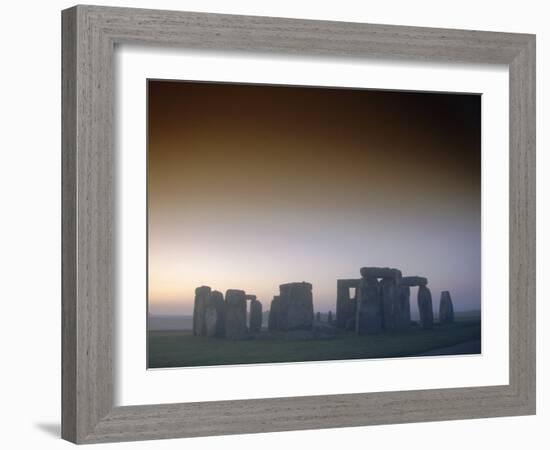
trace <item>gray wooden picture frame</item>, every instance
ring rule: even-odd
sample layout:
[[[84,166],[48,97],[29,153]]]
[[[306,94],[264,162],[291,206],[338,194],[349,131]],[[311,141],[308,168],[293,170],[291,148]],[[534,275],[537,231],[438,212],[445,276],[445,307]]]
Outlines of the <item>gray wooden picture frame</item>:
[[[256,17],[89,6],[76,6],[62,12],[62,418],[62,438],[77,443],[86,443],[265,432],[535,414],[535,35]],[[114,407],[113,396],[114,229],[113,58],[115,45],[128,43],[215,50],[363,58],[381,58],[508,65],[509,71],[509,127],[510,213],[509,384],[497,386],[226,401]]]

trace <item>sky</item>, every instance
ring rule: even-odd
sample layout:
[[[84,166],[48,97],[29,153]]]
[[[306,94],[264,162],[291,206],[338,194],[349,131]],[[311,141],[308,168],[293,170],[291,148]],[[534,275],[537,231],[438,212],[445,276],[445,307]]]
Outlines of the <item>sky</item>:
[[[151,314],[192,314],[195,286],[207,285],[216,290],[241,289],[258,297],[266,311],[282,283],[301,281],[312,282],[315,311],[336,310],[336,279],[359,278],[360,266],[388,266],[400,269],[404,275],[427,276],[436,311],[442,289],[450,291],[456,310],[480,309],[481,285],[481,97],[477,95],[261,85],[227,84],[148,80],[148,305]],[[416,291],[411,294],[411,310],[416,311]]]

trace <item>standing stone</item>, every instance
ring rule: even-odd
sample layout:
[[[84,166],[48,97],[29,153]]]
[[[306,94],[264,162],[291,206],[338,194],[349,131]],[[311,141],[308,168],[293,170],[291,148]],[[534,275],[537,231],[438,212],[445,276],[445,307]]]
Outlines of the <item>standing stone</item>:
[[[399,329],[404,330],[410,327],[411,320],[410,305],[410,287],[406,286],[399,286],[399,296],[400,312]]]
[[[274,331],[279,329],[280,304],[280,296],[274,296],[270,307],[268,319],[268,331]]]
[[[226,307],[222,292],[215,291],[216,293],[215,303],[217,312],[217,320],[216,333],[216,337],[225,337],[225,309]]]
[[[418,291],[418,306],[420,317],[420,322],[421,326],[425,329],[429,329],[433,328],[433,313],[431,292],[427,286],[421,285]]]
[[[337,292],[336,315],[336,326],[342,329],[346,328],[348,322],[351,318],[355,322],[356,308],[356,300],[355,296],[351,297],[350,294],[350,288],[355,288],[356,292],[360,279],[341,279],[337,281]]]
[[[329,311],[328,314],[328,323],[331,324],[333,323],[333,318],[332,311]]]
[[[360,282],[357,293],[356,333],[359,335],[378,333],[382,331],[382,306],[381,304],[380,285],[377,279],[369,277],[370,278],[363,278]]]
[[[383,319],[383,327],[385,330],[392,331],[396,330],[400,328],[400,316],[401,310],[399,302],[400,287],[396,283],[394,278],[385,278],[380,283],[382,299]]]
[[[345,330],[350,331],[356,331],[356,319],[355,317],[353,318],[348,319],[348,322],[346,323]]]
[[[218,333],[218,323],[220,319],[219,314],[219,308],[220,310],[219,302],[223,303],[223,295],[218,291],[211,291],[208,295],[206,299],[205,306],[205,336],[210,337],[215,337]]]
[[[213,337],[216,335],[217,319],[217,315],[215,307],[206,306],[205,315],[205,337]]]
[[[449,291],[442,291],[441,293],[439,309],[439,322],[443,324],[446,323],[454,323],[454,310],[453,305]]]
[[[211,291],[211,288],[207,286],[201,286],[195,289],[195,294],[193,316],[193,336],[202,336],[206,335],[206,322],[205,320],[207,299]]]
[[[224,337],[225,333],[225,307],[222,293],[218,291],[211,291],[207,298],[205,314],[205,324],[206,330],[205,335],[211,337]]]
[[[246,300],[246,293],[241,290],[231,289],[226,291],[225,306],[225,334],[228,339],[241,339],[245,338],[247,333]]]
[[[346,322],[345,327],[346,330],[353,331],[356,329],[357,303],[357,297],[350,299],[350,312],[353,312],[352,313]]]
[[[249,331],[252,333],[259,333],[261,329],[262,323],[262,303],[255,299],[251,299],[250,308],[250,316]]]
[[[343,282],[343,280],[337,280],[337,293],[336,304],[337,326],[339,328],[345,327],[345,324],[348,319],[348,315],[349,289]],[[317,320],[320,321],[320,318]]]
[[[318,312],[316,314],[316,320],[317,322],[321,322],[321,314],[322,313]]]
[[[280,303],[279,320],[278,324],[279,328],[284,331],[291,330],[311,330],[313,326],[313,311],[312,284],[305,282],[295,282],[280,285]]]

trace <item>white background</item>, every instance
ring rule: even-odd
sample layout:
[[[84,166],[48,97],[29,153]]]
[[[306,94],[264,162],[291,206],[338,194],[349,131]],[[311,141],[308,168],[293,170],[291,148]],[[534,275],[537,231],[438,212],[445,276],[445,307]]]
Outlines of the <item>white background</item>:
[[[60,9],[71,6],[70,2],[52,0],[48,2],[6,2],[3,6],[1,35],[2,57],[0,111],[2,161],[0,180],[2,215],[0,226],[1,273],[3,309],[0,329],[2,348],[0,395],[2,422],[1,443],[4,448],[69,448],[69,444],[59,439],[60,393]],[[101,3],[107,5],[152,7],[158,8],[412,25],[537,33],[537,73],[538,207],[538,311],[537,343],[538,371],[538,416],[369,427],[165,441],[118,444],[117,448],[171,448],[204,449],[217,447],[246,449],[314,446],[321,449],[353,445],[385,448],[462,449],[466,447],[510,449],[547,447],[550,398],[545,379],[550,355],[547,346],[550,334],[543,327],[549,308],[542,300],[549,295],[543,279],[548,275],[548,239],[541,231],[548,226],[548,198],[549,182],[541,177],[550,169],[547,156],[542,152],[547,140],[543,125],[548,123],[548,85],[550,78],[547,68],[548,48],[544,45],[550,37],[549,23],[543,2],[526,0],[519,2],[464,0],[457,2],[423,1],[348,2],[265,1],[122,1]]]
[[[419,63],[374,60],[340,61],[321,59],[271,58],[265,55],[198,54],[179,50],[159,51],[150,47],[122,46],[116,49],[116,107],[117,197],[119,201],[116,236],[119,279],[116,292],[117,311],[115,325],[115,403],[121,405],[227,400],[292,396],[495,385],[508,384],[508,304],[501,301],[508,298],[508,196],[499,194],[508,192],[508,70],[503,66]],[[319,362],[296,364],[268,364],[144,371],[146,356],[146,194],[146,78],[257,82],[278,84],[361,87],[404,90],[481,93],[482,125],[482,355]],[[337,380],[347,379],[345,387]]]

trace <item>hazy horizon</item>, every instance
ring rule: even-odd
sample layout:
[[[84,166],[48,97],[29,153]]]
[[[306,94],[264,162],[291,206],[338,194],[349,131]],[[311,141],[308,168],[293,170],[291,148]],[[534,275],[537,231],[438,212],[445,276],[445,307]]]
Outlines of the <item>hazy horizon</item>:
[[[151,317],[181,317],[192,318],[192,311],[186,313],[160,313],[150,312],[147,314]],[[472,308],[470,309],[459,309],[454,312],[470,313],[468,312],[474,313],[481,312],[482,309]],[[315,313],[319,312],[322,314],[328,314],[329,311],[335,314],[335,308],[333,309],[319,310],[315,310]],[[262,314],[266,314],[269,313],[269,304],[267,310],[263,310]],[[437,308],[435,308],[433,313],[436,313],[437,318]],[[415,298],[411,299],[411,303],[417,300]],[[418,310],[415,311],[416,316],[418,316]]]
[[[481,104],[479,95],[423,93],[162,81],[149,81],[148,176],[148,310],[155,315],[192,315],[195,286],[206,285],[222,292],[234,287],[256,295],[267,311],[280,283],[305,280],[313,284],[314,310],[335,312],[337,278],[358,278],[361,266],[386,266],[398,268],[406,275],[427,276],[436,310],[441,290],[450,290],[456,310],[481,310]],[[416,312],[416,289],[411,293],[411,309]]]

